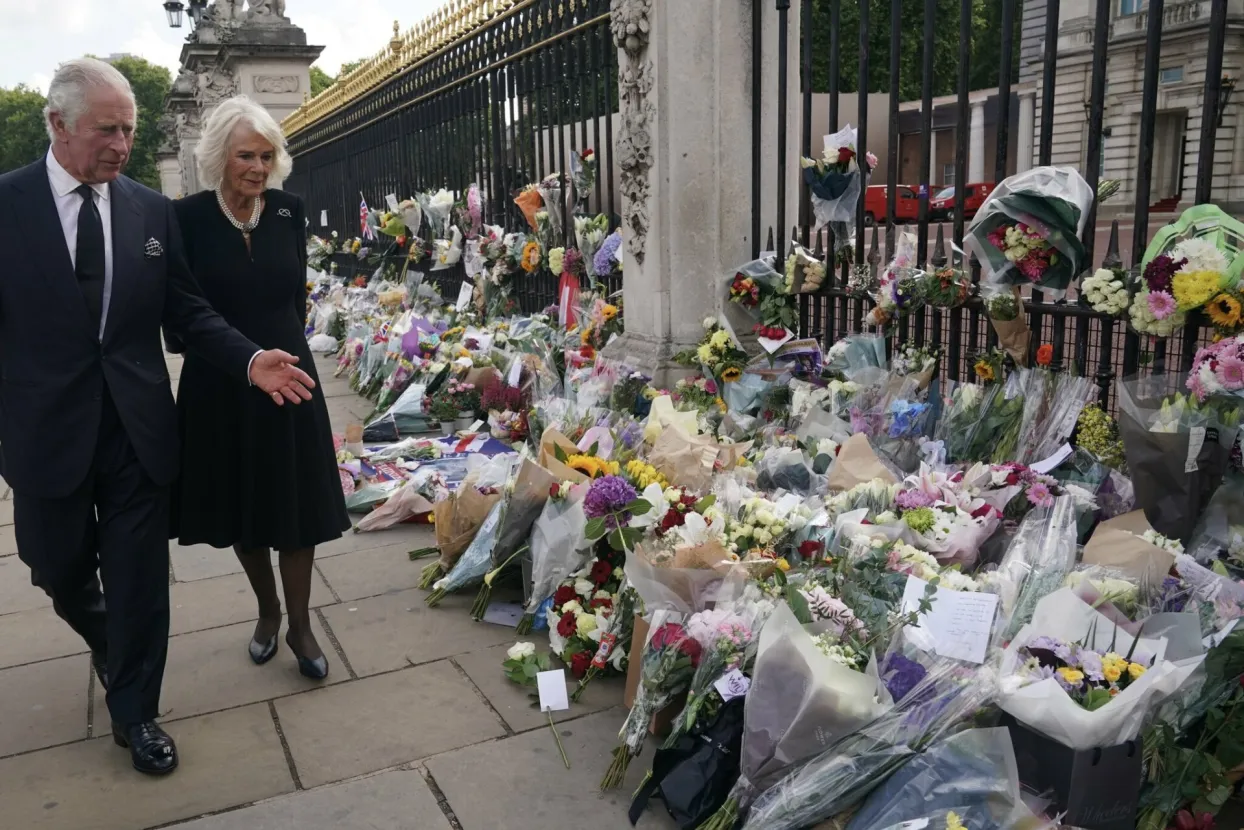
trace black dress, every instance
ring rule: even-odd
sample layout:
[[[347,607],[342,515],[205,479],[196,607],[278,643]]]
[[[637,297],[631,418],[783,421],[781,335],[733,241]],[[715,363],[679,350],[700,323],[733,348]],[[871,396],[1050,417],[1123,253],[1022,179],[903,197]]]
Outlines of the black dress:
[[[338,538],[350,527],[336,461],[329,416],[322,390],[317,386],[310,401],[278,406],[260,390],[222,372],[194,354],[186,354],[177,397],[182,454],[181,474],[173,489],[171,535],[185,545],[205,543],[218,548],[240,545],[248,548],[303,549]],[[306,224],[302,199],[279,190],[267,190],[261,219],[251,234],[250,253],[241,234],[222,213],[211,190],[174,202],[190,266],[210,304],[236,329],[264,349],[280,349],[299,357],[299,366],[319,383],[304,332],[306,321]]]

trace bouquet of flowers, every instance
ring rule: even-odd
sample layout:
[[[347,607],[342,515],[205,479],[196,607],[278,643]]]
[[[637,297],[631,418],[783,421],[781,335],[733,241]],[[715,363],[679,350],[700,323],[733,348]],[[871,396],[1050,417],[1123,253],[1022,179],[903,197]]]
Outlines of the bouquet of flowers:
[[[742,350],[729,331],[714,318],[705,318],[704,323],[705,334],[699,345],[695,349],[682,352],[675,356],[675,360],[681,365],[691,367],[698,366],[718,384],[736,381],[740,379],[748,360],[746,352]]]
[[[1128,468],[1132,476],[1137,503],[1154,529],[1166,536],[1186,541],[1193,532],[1197,520],[1226,473],[1239,428],[1239,412],[1235,407],[1217,406],[1213,400],[1200,406],[1195,399],[1176,394],[1168,397],[1174,376],[1153,375],[1145,378],[1123,381],[1118,384],[1119,426]]]
[[[985,386],[973,383],[961,383],[954,387],[935,432],[935,438],[942,442],[947,461],[954,463],[977,460],[989,456],[994,438],[993,434],[986,434],[982,427],[995,397],[1002,388],[997,385]]]
[[[581,680],[587,675],[604,643],[614,615],[621,612],[619,599],[624,589],[622,569],[613,562],[608,549],[598,549],[598,553],[565,580],[556,590],[546,612],[551,647],[570,668],[573,676]],[[626,655],[613,650],[606,653],[606,663],[618,671],[624,667]]]
[[[1211,395],[1231,395],[1244,398],[1244,336],[1233,336],[1198,350],[1187,381],[1187,387],[1196,397],[1203,404]]]
[[[1239,333],[1244,325],[1244,291],[1241,287],[1244,261],[1238,254],[1244,247],[1244,224],[1212,205],[1198,205],[1185,211],[1177,222],[1156,232],[1142,260],[1148,309],[1157,327],[1171,318],[1178,322],[1182,316],[1199,310],[1203,311],[1220,335],[1229,336]]]
[[[426,219],[433,239],[445,239],[449,234],[449,218],[455,202],[453,194],[446,189],[442,188],[434,192],[430,191],[418,194],[416,198],[423,215]]]
[[[1072,436],[1079,414],[1085,405],[1096,398],[1099,391],[1093,379],[1047,369],[1052,349],[1042,346],[1037,355],[1038,368],[1032,369],[1021,369],[1018,373],[1025,388],[1025,405],[1014,459],[1025,464],[1035,463],[1050,456]]]
[[[784,290],[786,294],[814,293],[820,290],[826,278],[826,266],[802,245],[794,244],[785,264],[785,277]]]
[[[883,328],[893,327],[901,317],[912,313],[924,303],[925,274],[916,267],[916,248],[914,236],[904,232],[897,240],[894,257],[881,275],[873,297],[876,304],[868,316],[868,324]]]
[[[570,158],[571,180],[573,185],[576,205],[580,207],[585,207],[590,193],[595,185],[597,174],[597,159],[595,151],[591,148],[586,148],[580,151],[571,151]]]
[[[443,424],[452,422],[459,417],[474,416],[480,405],[480,395],[474,384],[464,383],[455,379],[451,379],[433,394],[428,396],[425,401],[425,410],[435,419]]]
[[[1037,604],[1031,622],[1020,630],[1001,657],[999,706],[1029,728],[1075,750],[1116,745],[1136,738],[1151,710],[1164,699],[1177,693],[1204,659],[1199,638],[1199,622],[1191,615],[1173,622],[1177,627],[1191,625],[1191,636],[1153,640],[1133,637],[1066,588],[1047,595]],[[1181,653],[1172,653],[1179,642]]]
[[[469,476],[449,499],[435,504],[433,511],[439,559],[423,569],[419,587],[427,589],[453,568],[466,549],[475,538],[480,528],[491,515],[493,508],[501,502],[499,487],[487,479],[480,488],[478,477]]]
[[[1180,311],[1172,293],[1173,275],[1187,262],[1183,259],[1177,260],[1166,254],[1160,254],[1145,263],[1142,272],[1142,279],[1131,305],[1130,316],[1132,326],[1138,333],[1158,337],[1167,337],[1182,327],[1186,321],[1186,312]]]
[[[1085,297],[1095,312],[1114,317],[1119,316],[1129,308],[1131,299],[1127,284],[1126,272],[1119,268],[1100,268],[1091,276],[1084,279],[1080,285]]]
[[[1053,506],[1042,506],[1030,511],[1019,527],[997,570],[981,576],[987,591],[998,594],[1001,618],[1009,622],[998,629],[1004,641],[1010,639],[1031,619],[1039,601],[1060,588],[1066,577],[1074,568],[1078,549],[1075,502],[1071,496],[1055,498]]]
[[[797,323],[797,312],[785,278],[776,272],[767,258],[748,262],[737,270],[730,283],[729,290],[730,301],[748,310],[761,326],[768,328],[794,328]]]
[[[964,240],[964,248],[976,255],[983,268],[982,283],[993,286],[1030,285],[1061,293],[1082,270],[1085,251],[1080,241],[1095,194],[1075,169],[1060,167],[1037,167],[1007,178],[990,194],[975,216]]]
[[[1027,366],[1031,334],[1026,313],[1018,288],[1012,287],[1010,291],[994,291],[985,296],[985,310],[998,337],[999,344],[1018,366]]]
[[[868,152],[860,159],[857,150],[858,131],[849,125],[824,139],[824,151],[820,159],[801,158],[804,181],[810,189],[816,223],[816,231],[828,224],[835,236],[835,256],[837,261],[850,260],[849,227],[857,208],[862,187],[861,174],[868,176],[877,164],[876,157]]]
[[[717,409],[724,411],[725,405],[720,393],[717,383],[713,378],[698,375],[680,379],[672,391],[672,398],[676,406],[680,409],[694,409],[702,412]]]
[[[922,292],[928,305],[938,308],[951,309],[962,306],[971,294],[972,284],[971,274],[963,268],[948,264],[940,268],[936,268],[926,274]]]

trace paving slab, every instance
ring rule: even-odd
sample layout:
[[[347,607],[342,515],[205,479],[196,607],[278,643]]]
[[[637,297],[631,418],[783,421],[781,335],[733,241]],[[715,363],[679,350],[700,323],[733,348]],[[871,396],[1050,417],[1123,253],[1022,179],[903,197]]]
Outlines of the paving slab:
[[[15,529],[10,519],[9,524],[0,527],[0,556],[10,556],[15,555],[18,551],[15,534]]]
[[[508,680],[502,670],[502,664],[506,658],[506,652],[512,643],[452,658],[467,674],[511,728],[517,733],[543,726],[547,729],[547,716],[532,705],[535,689],[520,686]],[[556,721],[572,720],[588,714],[623,705],[625,681],[623,677],[597,678],[589,685],[580,702],[571,704],[569,709],[553,714]],[[538,649],[548,651],[547,632],[537,632],[517,639],[534,642]],[[566,670],[568,694],[577,685],[570,673]],[[553,668],[563,668],[563,664],[554,657]]]
[[[170,558],[175,579],[179,582],[193,581],[243,573],[243,568],[232,549],[217,549],[207,545],[183,546],[176,542],[170,542]],[[272,555],[273,565],[278,561],[275,551]]]
[[[132,770],[128,752],[116,747],[109,736],[0,760],[0,799],[4,812],[3,826],[25,830],[131,830],[156,826],[291,792],[295,788],[268,707],[261,704],[170,724],[167,728],[179,747],[180,768],[167,778],[153,779]]]
[[[15,556],[0,557],[0,614],[7,614],[39,608],[50,608],[52,600],[40,589],[31,584],[31,573],[29,567]]]
[[[0,526],[7,526],[13,524],[13,504],[11,500],[0,501]]]
[[[623,710],[613,709],[559,725],[558,730],[572,769],[566,770],[550,729],[536,730],[495,742],[454,751],[429,759],[426,765],[465,830],[530,830],[534,828],[568,828],[589,825],[596,830],[626,830],[631,827],[626,814],[634,791],[650,765],[652,746],[631,762],[623,786],[604,795],[598,793],[599,783],[611,761],[611,752],[625,716]],[[645,830],[672,830],[675,826],[659,802],[655,801],[636,826]]]
[[[281,726],[303,786],[313,787],[390,767],[503,735],[504,728],[455,667],[444,661],[275,701]]]
[[[245,573],[174,584],[170,589],[171,615],[171,634],[175,635],[257,619],[258,613],[256,600]],[[331,604],[335,601],[328,587],[318,573],[312,575],[311,604],[312,608]],[[0,628],[5,620],[0,616]],[[0,655],[4,644],[0,641]]]
[[[405,545],[407,551],[430,546],[435,544],[435,532],[429,525],[409,524],[401,524],[382,530],[359,533],[349,531],[339,538],[316,547],[316,558],[321,559],[351,552],[377,549]],[[356,523],[363,517],[358,514],[352,514],[351,518]],[[410,563],[412,567],[421,568],[423,563]]]
[[[170,639],[168,659],[161,696],[161,719],[177,720],[311,690],[323,685],[346,681],[348,676],[318,622],[313,619],[317,639],[329,659],[330,673],[324,681],[314,681],[299,674],[295,658],[281,637],[277,654],[269,663],[259,666],[250,661],[247,646],[254,627],[252,622],[181,635]],[[107,723],[106,707],[101,695],[94,700],[96,723]]]
[[[87,735],[87,718],[90,660],[85,654],[0,671],[0,723],[5,725],[0,731],[0,757],[84,739]]]
[[[351,552],[320,559],[317,564],[319,571],[342,601],[348,601],[416,588],[420,580],[423,567],[431,560],[410,561],[409,552],[412,548],[409,543],[374,550]],[[435,537],[429,532],[428,540],[433,541]]]
[[[514,641],[514,630],[490,624],[471,622],[468,611],[474,600],[474,594],[446,597],[440,607],[428,608],[424,602],[427,592],[416,589],[368,599],[346,602],[323,609],[325,617],[358,675],[367,676],[433,661]]]
[[[0,616],[0,668],[88,652],[88,648],[84,640],[53,612],[52,608],[48,607]]]
[[[356,830],[447,830],[451,827],[419,772],[411,770],[395,770],[340,784],[330,785],[274,799],[237,810],[177,825],[177,830]]]

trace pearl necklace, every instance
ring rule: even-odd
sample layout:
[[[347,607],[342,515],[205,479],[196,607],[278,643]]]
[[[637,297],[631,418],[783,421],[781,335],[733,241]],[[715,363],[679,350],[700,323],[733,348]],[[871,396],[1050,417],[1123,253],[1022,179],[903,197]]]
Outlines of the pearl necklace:
[[[252,213],[250,219],[244,223],[238,221],[228,206],[221,191],[218,187],[215,192],[220,209],[228,221],[243,234],[244,238],[248,240],[251,232],[257,225],[260,218],[260,199],[257,195],[254,199]]]

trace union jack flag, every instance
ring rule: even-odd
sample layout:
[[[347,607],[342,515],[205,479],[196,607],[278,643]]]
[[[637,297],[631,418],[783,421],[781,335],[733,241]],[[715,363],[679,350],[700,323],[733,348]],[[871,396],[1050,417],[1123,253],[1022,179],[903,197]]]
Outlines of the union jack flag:
[[[363,198],[361,193],[360,216],[360,232],[362,237],[370,241],[375,240],[375,235],[368,222],[369,209],[364,196]]]

